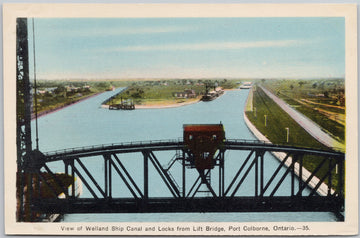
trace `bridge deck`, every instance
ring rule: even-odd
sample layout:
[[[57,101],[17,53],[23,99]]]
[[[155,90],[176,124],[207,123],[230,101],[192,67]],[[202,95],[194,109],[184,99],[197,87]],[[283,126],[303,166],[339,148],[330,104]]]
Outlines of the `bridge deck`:
[[[207,197],[195,198],[160,198],[138,199],[121,198],[111,199],[93,199],[89,198],[65,199],[43,200],[35,202],[35,208],[43,212],[56,213],[159,213],[182,212],[285,212],[316,212],[335,212],[339,210],[339,206],[342,206],[342,200],[335,197],[330,199],[327,197],[315,196],[317,197],[278,197],[274,198],[268,197],[240,197],[228,198],[224,197],[218,198]]]

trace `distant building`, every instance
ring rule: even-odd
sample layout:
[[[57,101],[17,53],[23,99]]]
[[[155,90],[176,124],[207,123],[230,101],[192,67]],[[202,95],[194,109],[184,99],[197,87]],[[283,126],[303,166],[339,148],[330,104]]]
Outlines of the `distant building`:
[[[174,95],[176,98],[194,98],[196,97],[196,93],[195,90],[186,90],[183,92],[175,92]]]
[[[80,88],[79,87],[75,87],[71,85],[72,86],[66,86],[66,91],[69,92],[74,92],[74,93],[79,91]]]
[[[40,95],[46,95],[44,94],[50,95],[54,94],[56,89],[58,88],[54,87],[51,87],[53,88],[45,88],[42,90],[37,90],[37,94]]]

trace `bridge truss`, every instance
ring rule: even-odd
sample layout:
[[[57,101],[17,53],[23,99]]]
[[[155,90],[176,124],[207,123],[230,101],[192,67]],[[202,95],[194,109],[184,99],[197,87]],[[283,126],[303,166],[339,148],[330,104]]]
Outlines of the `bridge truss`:
[[[269,144],[257,141],[227,140],[217,153],[215,159],[215,169],[198,170],[192,166],[192,154],[181,141],[163,141],[114,144],[71,149],[39,154],[32,164],[32,168],[39,168],[37,174],[40,178],[40,182],[51,189],[49,184],[45,185],[45,179],[40,177],[43,172],[51,174],[56,182],[56,175],[50,168],[52,163],[63,164],[65,173],[81,182],[88,192],[86,196],[77,197],[76,180],[72,180],[72,184],[68,187],[61,186],[61,181],[57,181],[58,186],[63,188],[63,197],[57,197],[58,191],[52,188],[54,197],[45,199],[38,195],[34,195],[32,206],[35,211],[46,213],[155,213],[178,212],[235,212],[326,211],[335,212],[341,221],[344,204],[344,178],[343,174],[344,164],[344,153]],[[283,153],[283,158],[276,167],[268,167],[266,161],[273,158],[264,155],[268,153]],[[303,166],[304,159],[316,161],[314,170],[310,174]],[[232,151],[242,152],[236,158],[227,158],[226,153]],[[156,190],[161,186],[166,187],[167,193],[157,193]],[[225,162],[232,159],[237,161],[226,167]],[[280,186],[286,186],[286,191],[279,192]],[[253,181],[250,187],[246,182],[249,178]],[[233,171],[227,176],[227,170]],[[98,175],[93,175],[96,170]]]

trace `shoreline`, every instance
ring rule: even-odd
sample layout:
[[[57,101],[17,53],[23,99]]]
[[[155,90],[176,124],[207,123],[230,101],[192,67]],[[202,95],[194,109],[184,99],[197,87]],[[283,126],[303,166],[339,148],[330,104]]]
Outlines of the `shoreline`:
[[[197,99],[192,101],[179,103],[170,102],[166,102],[158,104],[146,104],[148,105],[135,104],[135,109],[158,109],[173,108],[185,106],[195,104],[201,102],[201,98]],[[220,95],[219,97],[223,96],[226,92],[226,91],[230,91],[241,90],[239,89],[224,89],[224,94]],[[109,105],[101,104],[101,108],[109,109]]]
[[[155,104],[151,104],[145,105],[135,104],[135,109],[158,109],[169,108],[173,108],[185,106],[195,104],[201,101],[199,98],[198,100],[190,101],[191,102],[173,103],[169,102],[167,103]],[[106,105],[102,104],[101,107],[104,108],[108,109],[109,107],[109,105]]]
[[[177,103],[171,103],[155,104],[141,105],[135,104],[135,109],[158,109],[169,108],[173,108],[185,106],[195,104],[201,101],[200,99],[196,100],[187,102]]]
[[[155,104],[151,104],[145,105],[135,104],[135,109],[158,109],[169,108],[173,108],[190,105],[193,104],[200,102],[202,100],[198,100],[194,101],[181,103],[173,103]],[[106,105],[102,104],[101,107],[102,108],[108,109],[109,107],[109,105]]]
[[[88,96],[76,101],[72,102],[68,104],[57,107],[53,109],[46,110],[38,113],[37,116],[37,118],[39,118],[46,115],[53,113],[68,107],[74,105],[83,101],[89,99],[98,95],[104,92],[99,92]],[[31,118],[31,120],[35,120],[36,118],[35,113],[32,113]]]

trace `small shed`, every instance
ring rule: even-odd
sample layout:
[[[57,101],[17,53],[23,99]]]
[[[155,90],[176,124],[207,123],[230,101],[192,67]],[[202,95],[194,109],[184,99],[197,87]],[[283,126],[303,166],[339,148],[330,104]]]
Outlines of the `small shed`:
[[[185,146],[190,150],[194,157],[193,166],[196,168],[201,170],[214,168],[215,162],[214,156],[216,152],[223,143],[225,139],[225,135],[224,126],[221,124],[187,124],[183,125],[184,132],[183,137]]]

